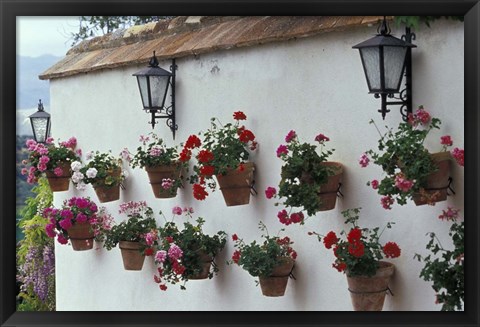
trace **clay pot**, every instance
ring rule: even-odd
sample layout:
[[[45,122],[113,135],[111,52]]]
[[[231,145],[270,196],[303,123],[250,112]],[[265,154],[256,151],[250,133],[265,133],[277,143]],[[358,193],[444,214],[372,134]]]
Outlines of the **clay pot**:
[[[253,183],[255,166],[253,162],[248,162],[243,164],[244,168],[241,172],[239,169],[230,170],[224,175],[215,175],[223,195],[226,205],[231,206],[244,205],[249,203],[251,190]]]
[[[46,171],[46,177],[48,181],[51,191],[54,192],[68,191],[70,183],[71,171],[70,164],[69,162],[65,162],[57,166],[62,169],[63,173],[61,176],[57,176],[52,172],[54,171]]]
[[[112,186],[105,186],[103,181],[99,184],[102,186],[94,186],[94,189],[100,202],[102,203],[114,201],[118,200],[120,196],[120,184]],[[111,175],[117,178],[119,178],[121,173],[121,169],[119,168],[114,171],[113,171]]]
[[[284,296],[289,276],[294,266],[294,261],[290,258],[284,258],[277,267],[274,268],[270,276],[265,277],[259,276],[259,280],[263,296],[274,297]]]
[[[90,224],[88,223],[76,223],[70,227],[67,231],[70,240],[74,251],[80,251],[89,250],[93,248],[94,238],[94,234]]]
[[[175,180],[180,178],[181,170],[181,166],[178,162],[177,164],[163,166],[145,167],[148,175],[153,192],[156,198],[172,198],[176,197],[177,193],[177,189],[170,189],[166,190],[162,187],[162,183],[163,179],[168,179]]]
[[[336,204],[337,195],[337,191],[343,175],[343,167],[341,163],[337,162],[323,162],[319,165],[333,168],[333,175],[330,175],[326,183],[320,186],[320,192],[318,193],[319,201],[318,211],[326,211],[334,209]],[[303,183],[313,183],[311,176],[307,171],[302,174],[301,181]]]
[[[121,251],[122,258],[125,271],[126,270],[130,270],[137,271],[142,270],[145,258],[140,251],[141,246],[140,242],[120,241],[119,243],[119,247]]]
[[[341,163],[335,162],[323,162],[322,165],[335,168],[334,171],[334,175],[329,176],[326,184],[321,185],[319,195],[320,203],[318,211],[326,211],[334,209],[336,204],[337,195],[337,191],[343,175],[343,167]]]
[[[424,188],[424,192],[428,195],[423,197],[421,193],[415,193],[413,197],[414,202],[418,206],[423,205],[428,203],[432,203],[444,201],[447,199],[447,191],[449,183],[451,162],[452,158],[450,152],[439,152],[431,154],[432,159],[438,167],[438,170],[434,172],[428,176]]]
[[[380,261],[379,263],[379,267],[375,275],[371,277],[362,276],[352,277],[347,277],[348,286],[354,311],[382,311],[386,293],[387,293],[389,280],[393,276],[395,267],[392,263]]]
[[[207,279],[210,272],[211,265],[213,260],[213,258],[205,253],[204,254],[203,252],[199,254],[200,258],[199,259],[202,264],[202,271],[196,275],[190,276],[187,278],[190,280],[196,280]]]

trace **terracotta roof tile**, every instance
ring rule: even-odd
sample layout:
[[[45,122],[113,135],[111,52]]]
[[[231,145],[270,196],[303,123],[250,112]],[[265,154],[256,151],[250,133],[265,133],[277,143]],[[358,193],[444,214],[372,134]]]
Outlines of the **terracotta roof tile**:
[[[40,79],[54,79],[102,69],[108,69],[122,66],[146,63],[155,51],[159,60],[182,57],[239,47],[246,47],[271,42],[279,42],[295,38],[301,38],[360,25],[376,24],[383,16],[180,16],[172,19],[116,31],[110,34],[84,41],[70,50],[64,58],[40,75]]]

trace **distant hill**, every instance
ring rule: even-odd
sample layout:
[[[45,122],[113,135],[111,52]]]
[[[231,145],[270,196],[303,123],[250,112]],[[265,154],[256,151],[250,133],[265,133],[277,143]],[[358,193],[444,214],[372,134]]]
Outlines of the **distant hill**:
[[[37,57],[17,56],[16,58],[17,62],[17,84],[16,104],[17,114],[17,135],[31,135],[32,133],[28,116],[36,111],[38,100],[42,99],[46,111],[49,111],[49,81],[40,80],[38,76],[61,59],[62,57],[47,55]]]

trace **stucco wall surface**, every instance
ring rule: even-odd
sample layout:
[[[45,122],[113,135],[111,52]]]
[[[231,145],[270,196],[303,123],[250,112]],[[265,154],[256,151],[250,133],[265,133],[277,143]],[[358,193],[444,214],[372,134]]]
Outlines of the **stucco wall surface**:
[[[119,223],[124,217],[118,215],[119,204],[131,200],[145,200],[157,213],[160,209],[167,213],[176,205],[193,207],[197,215],[206,218],[205,230],[211,234],[223,229],[230,235],[236,233],[247,241],[261,238],[257,224],[262,219],[272,235],[283,227],[276,218],[279,208],[264,196],[265,187],[278,185],[282,162],[274,152],[289,130],[295,130],[302,141],[312,141],[319,132],[330,138],[329,147],[336,149],[330,160],[342,162],[345,167],[342,190],[344,197],[338,199],[336,208],[309,218],[304,225],[288,225],[284,234],[290,237],[298,254],[294,280],[289,280],[285,296],[277,298],[264,297],[251,276],[240,267],[226,265],[234,250],[230,237],[223,252],[216,258],[221,272],[211,280],[188,282],[185,292],[174,286],[162,293],[152,279],[156,270],[152,257],[147,258],[142,272],[124,271],[119,248],[74,252],[70,246],[56,245],[57,310],[90,311],[181,311],[185,310],[340,311],[352,309],[345,276],[332,268],[334,255],[306,232],[314,230],[322,234],[332,230],[339,232],[345,226],[340,212],[348,208],[362,207],[360,224],[365,227],[384,226],[387,221],[395,221],[395,225],[384,233],[382,241],[396,241],[402,249],[401,257],[394,260],[396,272],[390,286],[395,296],[388,296],[383,310],[439,310],[431,285],[418,278],[422,267],[413,257],[415,253],[424,253],[429,231],[437,232],[444,246],[449,246],[448,235],[449,224],[437,218],[442,209],[452,206],[464,210],[464,169],[455,164],[452,170],[455,195],[434,206],[396,205],[388,211],[381,208],[379,195],[366,185],[367,181],[380,177],[381,171],[375,166],[361,169],[357,160],[364,151],[377,145],[378,133],[369,122],[372,118],[380,125],[396,126],[402,118],[394,107],[383,122],[379,113],[380,101],[369,95],[358,52],[350,47],[376,34],[376,26],[371,26],[298,40],[241,49],[234,49],[177,60],[177,133],[176,140],[161,120],[154,131],[170,145],[183,143],[189,135],[209,128],[210,117],[218,117],[222,122],[232,121],[232,112],[243,110],[248,118],[245,123],[256,135],[259,147],[252,157],[256,165],[256,187],[258,195],[252,197],[249,206],[226,207],[219,189],[201,203],[192,197],[189,184],[173,199],[154,199],[145,170],[126,168],[129,174],[119,201],[103,204]],[[141,102],[136,81],[132,74],[144,67],[135,66],[51,80],[52,136],[62,140],[74,135],[84,153],[91,150],[119,152],[125,147],[133,151],[137,148],[139,137],[151,131],[150,117],[141,110]],[[426,143],[432,150],[440,150],[440,135],[450,134],[457,147],[464,148],[464,116],[463,77],[464,35],[462,22],[436,21],[431,28],[422,25],[416,32],[416,47],[413,51],[413,108],[422,105],[442,122],[441,130],[432,132]],[[57,206],[72,196],[88,196],[98,201],[90,185],[84,193],[71,188],[68,192],[55,193],[54,202]],[[403,30],[394,28],[394,34],[399,37]],[[160,66],[168,68],[171,62],[161,62]]]

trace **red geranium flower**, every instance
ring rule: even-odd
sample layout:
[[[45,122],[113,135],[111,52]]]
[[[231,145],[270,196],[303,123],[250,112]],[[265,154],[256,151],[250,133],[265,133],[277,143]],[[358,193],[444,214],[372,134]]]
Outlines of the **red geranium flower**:
[[[249,141],[253,141],[255,139],[255,135],[249,130],[245,129],[246,130],[243,130],[239,136],[240,141],[244,143],[248,143]]]
[[[340,272],[342,272],[346,269],[347,265],[343,262],[334,262],[336,263],[332,264],[332,267],[336,269]]]
[[[234,112],[233,117],[236,120],[246,120],[247,117],[246,116],[242,111],[236,111],[238,112]]]
[[[357,227],[352,229],[351,229],[347,237],[349,243],[351,243],[358,242],[360,239],[362,235],[362,230]]]
[[[208,194],[205,189],[205,187],[199,184],[194,184],[193,187],[193,195],[195,199],[200,200],[204,200]]]
[[[239,258],[240,260],[241,252],[237,250],[233,253],[232,257],[232,261],[237,264],[238,264]]]
[[[239,240],[238,239],[238,238],[237,234],[233,234],[232,236],[232,240],[235,241]]]
[[[200,146],[201,144],[201,140],[195,135],[190,135],[187,140],[185,144],[185,148],[190,149],[192,149]]]
[[[167,290],[167,286],[164,284],[160,284],[159,287],[162,291],[166,291]]]
[[[365,247],[363,243],[364,242],[358,241],[355,242],[350,244],[348,248],[349,253],[355,257],[359,258],[363,256],[364,254],[364,249]]]
[[[384,254],[385,253],[386,258],[396,258],[400,256],[401,252],[401,251],[398,245],[394,242],[388,242],[384,245],[383,250]]]
[[[331,231],[323,238],[323,242],[326,248],[329,249],[335,244],[337,243],[339,239],[335,233],[336,232]]]
[[[209,166],[204,166],[200,168],[200,174],[204,175],[205,176],[211,176],[213,175],[215,171],[215,167],[213,166],[207,165]]]
[[[213,153],[207,150],[201,150],[198,155],[198,161],[202,163],[206,163],[213,160],[214,158],[214,157]]]
[[[185,162],[186,162],[190,160],[192,154],[191,151],[186,148],[184,148],[180,154],[179,159],[180,161]]]
[[[154,251],[153,248],[146,248],[144,252],[145,257],[146,256],[150,256],[153,255]]]

